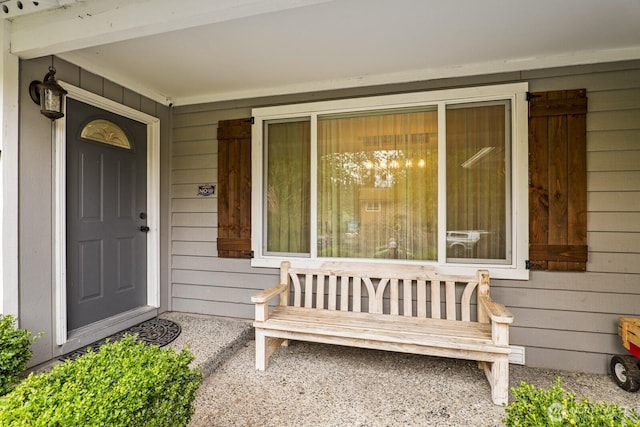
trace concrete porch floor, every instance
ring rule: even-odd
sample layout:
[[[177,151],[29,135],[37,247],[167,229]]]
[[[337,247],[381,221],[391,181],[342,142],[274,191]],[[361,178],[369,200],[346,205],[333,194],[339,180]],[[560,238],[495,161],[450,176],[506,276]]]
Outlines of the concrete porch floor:
[[[172,312],[161,316],[179,323],[183,332],[170,346],[180,350],[186,343],[205,376],[195,404],[197,408],[189,427],[222,426],[492,426],[503,426],[504,408],[491,404],[489,384],[474,362],[297,342],[280,350],[270,358],[270,367],[264,372],[255,371],[251,322],[247,321]],[[609,376],[566,372],[511,365],[510,374],[511,388],[523,381],[545,388],[553,384],[557,376],[563,376],[563,388],[591,401],[616,403],[624,407],[640,410],[640,394],[622,391]]]

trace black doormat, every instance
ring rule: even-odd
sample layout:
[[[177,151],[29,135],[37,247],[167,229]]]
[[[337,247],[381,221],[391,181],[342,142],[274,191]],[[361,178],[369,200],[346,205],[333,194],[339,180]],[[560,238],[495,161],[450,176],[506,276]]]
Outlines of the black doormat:
[[[86,353],[90,347],[95,353],[106,341],[112,342],[119,341],[125,334],[137,335],[137,339],[149,345],[155,345],[162,347],[170,343],[178,337],[181,332],[181,326],[170,320],[159,318],[153,318],[112,335],[102,340],[97,341],[82,348],[66,354],[57,358],[62,361],[72,360]]]

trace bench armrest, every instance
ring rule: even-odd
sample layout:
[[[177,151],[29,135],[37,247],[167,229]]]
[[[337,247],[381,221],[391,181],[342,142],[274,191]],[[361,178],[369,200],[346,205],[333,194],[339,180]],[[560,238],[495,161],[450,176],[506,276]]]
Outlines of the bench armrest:
[[[286,284],[280,284],[280,285],[266,289],[251,297],[252,303],[261,304],[268,302],[269,300],[287,290],[289,286]]]
[[[493,322],[511,324],[514,320],[513,314],[503,305],[492,300],[489,296],[484,295],[479,297],[479,302],[483,307],[485,309],[487,314],[492,321]]]

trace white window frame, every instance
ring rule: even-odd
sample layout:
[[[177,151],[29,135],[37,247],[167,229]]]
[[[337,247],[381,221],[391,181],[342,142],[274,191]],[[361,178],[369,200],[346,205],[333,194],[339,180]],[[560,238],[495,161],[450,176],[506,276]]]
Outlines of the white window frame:
[[[255,121],[252,129],[252,238],[254,257],[251,262],[252,267],[278,267],[281,261],[287,260],[296,265],[309,267],[318,266],[327,261],[339,260],[352,262],[385,263],[417,263],[434,266],[444,274],[473,274],[480,268],[489,270],[493,278],[528,280],[529,273],[525,266],[528,253],[528,109],[526,98],[528,83],[519,83],[369,97],[258,108],[251,111]],[[438,142],[439,164],[443,166],[446,154],[445,145],[446,137],[445,108],[447,104],[492,101],[510,99],[512,112],[511,127],[511,262],[507,264],[501,263],[472,263],[466,264],[446,262],[446,221],[438,220],[438,261],[337,258],[317,258],[317,198],[311,197],[311,255],[306,257],[286,257],[282,255],[266,255],[264,238],[264,172],[263,133],[265,121],[309,117],[311,122],[311,195],[317,194],[317,120],[319,115],[381,109],[416,107],[430,105],[438,107]],[[440,219],[446,218],[446,168],[438,167],[438,215]]]

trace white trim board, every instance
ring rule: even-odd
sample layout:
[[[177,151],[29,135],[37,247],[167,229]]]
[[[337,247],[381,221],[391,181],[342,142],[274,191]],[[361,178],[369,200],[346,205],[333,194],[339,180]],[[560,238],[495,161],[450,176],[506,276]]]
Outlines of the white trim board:
[[[0,47],[2,51],[0,55],[0,243],[0,314],[19,316],[19,252],[18,235],[19,213],[18,209],[19,191],[18,131],[19,127],[19,62],[17,57],[9,52],[11,23],[3,19],[0,23]]]
[[[58,81],[68,93],[68,97],[141,122],[147,125],[147,226],[151,229],[147,234],[147,306],[158,308],[160,304],[160,189],[160,120],[157,118],[66,83]],[[54,166],[55,196],[54,219],[55,319],[56,345],[61,346],[68,342],[66,294],[66,119],[60,119],[54,122],[53,135],[55,150]],[[94,324],[93,330],[100,328],[102,323],[109,322],[109,318]]]

